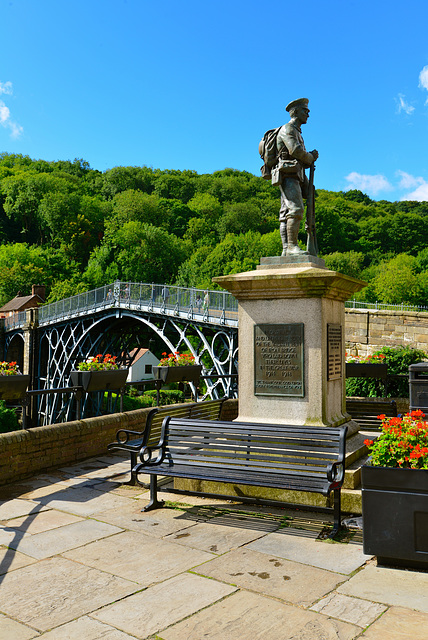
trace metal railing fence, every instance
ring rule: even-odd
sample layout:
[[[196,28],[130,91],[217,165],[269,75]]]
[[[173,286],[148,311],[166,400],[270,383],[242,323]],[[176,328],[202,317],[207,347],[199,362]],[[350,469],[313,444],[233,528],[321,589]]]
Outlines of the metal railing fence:
[[[428,312],[428,307],[424,306],[420,306],[407,304],[403,303],[397,304],[391,304],[376,302],[362,302],[355,300],[349,300],[345,302],[345,308],[360,309],[384,310],[397,311],[422,312]]]
[[[26,312],[22,310],[21,312],[15,313],[11,316],[5,318],[5,331],[9,331],[15,328],[21,327],[25,324]]]
[[[148,310],[171,314],[193,316],[198,314],[201,320],[209,321],[222,320],[237,320],[238,302],[229,292],[197,289],[159,284],[137,283],[117,281],[114,283],[39,307],[39,323],[44,324],[72,316],[81,314],[114,306],[144,310]]]
[[[209,322],[224,322],[231,321],[237,325],[238,302],[233,295],[225,291],[217,291],[160,284],[139,283],[116,281],[116,282],[55,302],[43,305],[38,308],[39,324],[45,324],[77,315],[115,306],[185,316]],[[346,309],[366,309],[417,312],[428,312],[428,307],[405,304],[389,304],[377,302],[363,302],[355,300],[349,300],[344,303]],[[9,331],[24,326],[27,312],[23,311],[5,319],[5,330]]]

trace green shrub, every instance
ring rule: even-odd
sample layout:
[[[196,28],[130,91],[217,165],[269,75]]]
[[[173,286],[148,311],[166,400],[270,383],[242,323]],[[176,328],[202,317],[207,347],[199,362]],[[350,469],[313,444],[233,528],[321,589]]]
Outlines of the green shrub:
[[[156,390],[145,391],[144,395],[124,395],[123,400],[123,411],[130,411],[143,408],[153,407],[157,406],[157,394]],[[182,403],[185,401],[185,397],[184,392],[177,390],[160,390],[160,405],[166,405]],[[116,408],[115,410],[119,411],[120,401],[116,394],[112,393],[112,401]],[[108,405],[108,392],[105,392],[103,409],[107,409]]]
[[[407,347],[384,347],[374,353],[385,355],[384,363],[388,365],[388,375],[401,374],[405,374],[408,379],[397,380],[388,380],[388,384],[386,397],[396,397],[409,398],[409,384],[408,380],[409,365],[417,363],[427,359],[428,355],[424,351]],[[351,396],[364,397],[385,397],[385,386],[383,380],[366,378],[348,378],[346,381],[346,394],[349,398]]]
[[[6,433],[18,430],[20,428],[16,414],[14,409],[7,409],[5,402],[2,400],[0,400],[0,433]]]
[[[170,389],[172,390],[160,390],[160,405],[166,405],[183,403],[185,400],[185,395],[183,391]],[[154,401],[151,406],[156,406],[157,392],[156,390],[149,390],[151,391],[146,391],[142,397],[145,397]]]

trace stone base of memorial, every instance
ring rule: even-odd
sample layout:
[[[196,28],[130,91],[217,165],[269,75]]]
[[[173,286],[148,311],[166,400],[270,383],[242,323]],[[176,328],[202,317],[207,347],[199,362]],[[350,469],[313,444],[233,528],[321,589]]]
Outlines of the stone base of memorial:
[[[239,416],[236,420],[274,424],[310,425],[332,427],[347,423],[348,431],[346,466],[365,453],[364,436],[357,433],[359,428],[346,412],[345,395],[345,361],[344,334],[345,318],[344,301],[365,286],[362,282],[325,268],[324,260],[311,256],[262,258],[259,267],[253,271],[214,278],[215,282],[232,293],[238,300],[239,334]],[[179,490],[204,491],[227,495],[246,496],[321,507],[332,506],[326,498],[314,493],[282,490],[232,484],[224,486],[220,483],[174,478],[174,487]],[[342,508],[344,512],[359,513],[361,508],[361,496],[355,492],[342,493]]]
[[[345,316],[344,301],[365,286],[363,282],[326,268],[323,260],[310,256],[262,258],[259,266],[253,271],[214,278],[215,282],[229,291],[238,299],[239,335],[239,354],[245,354],[239,361],[239,421],[263,421],[304,425],[338,426],[350,420],[345,408],[345,359],[344,338]],[[350,435],[356,430],[351,428]]]

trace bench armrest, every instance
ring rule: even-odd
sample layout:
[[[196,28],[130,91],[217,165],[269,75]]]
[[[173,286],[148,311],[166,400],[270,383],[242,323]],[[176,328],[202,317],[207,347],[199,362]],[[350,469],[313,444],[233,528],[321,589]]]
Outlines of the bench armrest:
[[[152,448],[144,444],[140,450],[139,456],[143,466],[147,466],[160,464],[163,460],[165,456],[165,442],[168,425],[171,419],[171,415],[164,418],[162,425],[160,441],[153,448],[159,452],[157,458],[152,461]]]
[[[143,446],[139,452],[139,456],[141,463],[141,467],[150,466],[154,466],[159,464],[163,461],[164,451],[165,450],[156,448],[158,450],[158,454],[156,458],[152,460],[153,451],[152,447],[147,446]]]
[[[123,429],[121,429],[117,432],[116,436],[117,442],[120,444],[126,444],[128,441],[130,436],[143,436],[144,432],[145,431],[135,431]]]
[[[331,482],[342,484],[344,477],[344,464],[340,462],[339,464],[335,462],[329,465],[327,469],[327,479]]]

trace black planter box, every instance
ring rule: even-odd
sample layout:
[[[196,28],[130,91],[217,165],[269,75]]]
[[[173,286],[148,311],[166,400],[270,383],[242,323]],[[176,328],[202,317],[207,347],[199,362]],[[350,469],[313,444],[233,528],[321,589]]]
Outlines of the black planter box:
[[[0,376],[0,399],[7,400],[22,400],[26,393],[30,380],[30,375],[21,375]]]
[[[161,366],[157,366],[153,367],[154,378],[162,381],[167,384],[174,382],[198,382],[202,371],[202,365],[189,365],[187,366],[179,366],[175,367]]]
[[[428,569],[428,470],[363,466],[362,473],[363,548],[365,554],[376,555],[379,564]]]
[[[70,375],[71,379],[71,384],[74,386],[82,386],[86,392],[109,390],[118,390],[125,386],[126,380],[128,375],[129,369],[125,369],[93,371],[71,371]]]
[[[384,379],[387,377],[387,365],[385,364],[354,363],[346,363],[346,378],[355,377],[379,378]]]

